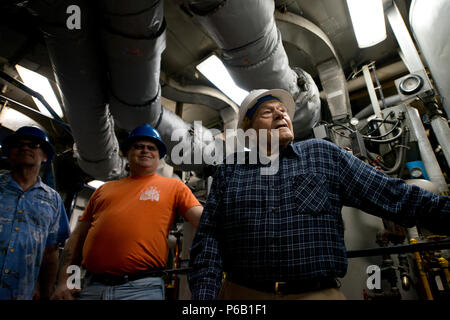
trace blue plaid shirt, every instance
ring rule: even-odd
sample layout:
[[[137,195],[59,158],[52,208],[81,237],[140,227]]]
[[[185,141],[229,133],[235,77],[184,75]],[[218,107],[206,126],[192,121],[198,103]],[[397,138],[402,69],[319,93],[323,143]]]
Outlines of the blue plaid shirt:
[[[399,179],[393,179],[361,161],[345,150],[324,140],[312,139],[287,146],[280,153],[278,173],[271,175],[260,175],[261,164],[222,164],[217,171],[191,249],[191,253],[189,281],[193,299],[215,299],[221,287],[222,270],[228,275],[251,281],[281,281],[298,280],[329,276],[342,277],[346,274],[347,266],[346,250],[344,240],[344,226],[341,214],[342,206],[355,207],[382,218],[385,218],[408,227],[420,224],[434,231],[449,233],[450,225],[450,198],[436,195],[415,186],[409,186]]]
[[[69,235],[69,226],[66,213],[59,194],[54,190],[41,182],[39,176],[37,183],[25,192],[9,174],[0,175],[0,296],[0,300],[21,299],[32,299],[34,289],[39,273],[45,247],[63,242]]]

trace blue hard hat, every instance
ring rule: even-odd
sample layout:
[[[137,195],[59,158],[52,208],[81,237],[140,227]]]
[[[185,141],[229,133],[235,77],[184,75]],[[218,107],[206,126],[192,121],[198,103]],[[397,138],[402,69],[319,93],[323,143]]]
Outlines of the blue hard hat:
[[[167,151],[167,148],[165,144],[162,140],[160,135],[157,130],[148,124],[143,125],[139,126],[132,131],[128,137],[122,144],[122,152],[125,154],[129,149],[132,143],[137,140],[144,138],[144,139],[148,139],[155,143],[159,151],[160,159],[164,157]]]
[[[7,155],[8,155],[10,144],[20,139],[25,139],[36,140],[41,143],[41,147],[44,152],[47,156],[47,160],[46,163],[52,160],[55,154],[55,149],[51,144],[49,138],[45,132],[38,128],[33,126],[25,126],[20,128],[12,134],[8,136],[3,140],[2,144],[2,148]]]

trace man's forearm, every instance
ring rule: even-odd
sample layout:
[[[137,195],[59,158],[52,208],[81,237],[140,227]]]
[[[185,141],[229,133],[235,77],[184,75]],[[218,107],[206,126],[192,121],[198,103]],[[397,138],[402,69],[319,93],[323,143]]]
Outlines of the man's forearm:
[[[65,283],[70,275],[67,272],[69,265],[81,265],[81,254],[78,253],[81,251],[81,248],[77,248],[77,246],[72,243],[68,242],[61,255],[60,259],[58,275],[58,283]]]

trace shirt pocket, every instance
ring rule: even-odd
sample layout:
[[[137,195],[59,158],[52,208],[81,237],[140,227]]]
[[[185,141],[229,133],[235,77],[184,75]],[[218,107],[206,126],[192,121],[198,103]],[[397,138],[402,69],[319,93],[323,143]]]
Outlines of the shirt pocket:
[[[48,199],[46,199],[35,197],[32,202],[33,208],[30,209],[27,216],[28,218],[35,228],[43,230],[49,232],[54,232],[50,228],[52,225],[53,219],[53,215],[55,208],[51,204]]]
[[[307,173],[305,174],[300,174],[295,177],[293,183],[294,199],[297,213],[302,214],[309,214],[313,216],[318,216],[324,214],[330,213],[331,209],[331,206],[329,198],[329,193],[326,176],[319,174],[315,174]]]

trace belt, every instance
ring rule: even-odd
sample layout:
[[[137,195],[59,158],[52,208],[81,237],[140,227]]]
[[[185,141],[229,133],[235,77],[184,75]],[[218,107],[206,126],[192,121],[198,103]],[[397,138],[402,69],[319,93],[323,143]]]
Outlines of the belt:
[[[127,282],[136,280],[149,277],[164,277],[167,273],[163,270],[154,269],[156,270],[148,270],[132,274],[120,275],[115,275],[106,273],[102,274],[90,274],[90,282],[99,282],[103,284],[111,286],[120,285],[127,283]]]
[[[282,281],[253,281],[234,277],[230,277],[227,273],[226,279],[232,282],[245,287],[259,291],[267,292],[268,293],[284,295],[289,294],[298,294],[308,292],[321,290],[331,288],[338,288],[338,284],[335,278],[332,277],[328,277],[304,280]]]

